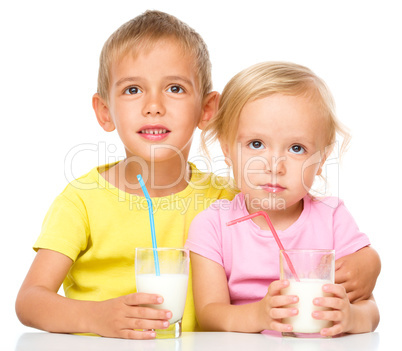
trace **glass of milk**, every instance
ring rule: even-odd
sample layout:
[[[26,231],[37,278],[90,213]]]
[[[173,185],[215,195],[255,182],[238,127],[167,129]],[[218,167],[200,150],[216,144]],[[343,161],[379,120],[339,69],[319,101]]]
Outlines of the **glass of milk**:
[[[280,250],[280,279],[286,279],[291,282],[288,288],[282,289],[281,295],[295,295],[299,297],[299,302],[286,307],[296,307],[299,311],[297,315],[293,317],[283,319],[283,323],[290,324],[294,327],[291,333],[282,333],[283,336],[304,337],[320,337],[320,329],[332,326],[332,322],[324,320],[319,320],[312,317],[312,311],[323,310],[324,308],[313,305],[313,300],[318,297],[329,296],[322,291],[322,285],[330,283],[334,283],[335,267],[335,250]],[[296,280],[287,263],[286,255],[293,265],[300,281]]]
[[[164,300],[163,304],[153,305],[147,305],[152,308],[170,310],[173,317],[169,320],[170,326],[166,329],[156,329],[156,338],[176,338],[180,337],[182,329],[181,327],[187,292],[189,269],[189,250],[182,248],[136,248],[135,257],[135,275],[137,292],[157,294],[163,296]],[[160,275],[156,275],[154,256],[155,249],[158,255]]]

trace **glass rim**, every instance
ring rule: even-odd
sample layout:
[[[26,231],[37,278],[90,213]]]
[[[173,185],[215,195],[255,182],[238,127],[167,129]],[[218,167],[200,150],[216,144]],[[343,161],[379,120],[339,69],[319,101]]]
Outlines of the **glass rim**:
[[[325,253],[323,252],[330,253],[335,253],[335,250],[333,249],[286,249],[284,250],[280,250],[281,254],[282,252],[291,253]]]
[[[136,247],[135,250],[136,252],[140,250],[147,251],[180,251],[189,252],[189,249],[185,248],[169,247],[154,248],[152,247]]]

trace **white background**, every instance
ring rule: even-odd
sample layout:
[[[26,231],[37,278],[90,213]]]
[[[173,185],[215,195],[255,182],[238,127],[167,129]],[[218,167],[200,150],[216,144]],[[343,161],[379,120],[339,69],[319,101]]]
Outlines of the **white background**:
[[[0,9],[1,62],[0,66],[1,162],[1,192],[2,288],[0,317],[8,335],[15,336],[28,329],[19,324],[14,312],[15,296],[35,254],[31,248],[39,233],[43,217],[56,195],[60,193],[71,178],[85,173],[100,163],[111,162],[125,155],[116,133],[106,134],[97,123],[91,105],[91,98],[96,89],[99,52],[108,36],[123,23],[148,9],[157,9],[173,14],[197,30],[204,38],[209,48],[213,67],[214,89],[220,91],[234,74],[252,64],[269,60],[287,60],[308,66],[326,81],[335,96],[339,118],[352,130],[353,140],[341,166],[331,166],[335,171],[332,184],[354,216],[362,231],[367,233],[382,259],[383,269],[374,292],[383,318],[378,329],[382,335],[397,329],[390,320],[400,306],[400,252],[401,220],[400,152],[399,148],[402,90],[402,55],[401,44],[402,24],[397,1],[243,1],[96,1],[32,1],[4,2]],[[198,155],[197,133],[191,157]]]

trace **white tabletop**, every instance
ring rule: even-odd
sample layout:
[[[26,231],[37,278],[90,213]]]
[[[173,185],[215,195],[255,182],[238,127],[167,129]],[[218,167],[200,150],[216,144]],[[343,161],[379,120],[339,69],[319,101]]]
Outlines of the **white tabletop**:
[[[261,350],[290,351],[296,350],[303,351],[330,350],[339,351],[362,350],[367,351],[386,350],[385,346],[381,348],[379,332],[355,335],[350,335],[329,339],[304,339],[286,338],[257,334],[212,332],[205,332],[183,333],[182,338],[165,340],[129,340],[62,334],[53,334],[52,333],[39,332],[29,332],[21,334],[16,343],[15,351],[43,351],[47,350],[58,351],[109,351],[114,350],[123,351],[142,350],[150,351],[155,350],[184,351],[191,350],[208,351],[223,350],[240,351],[249,350]]]

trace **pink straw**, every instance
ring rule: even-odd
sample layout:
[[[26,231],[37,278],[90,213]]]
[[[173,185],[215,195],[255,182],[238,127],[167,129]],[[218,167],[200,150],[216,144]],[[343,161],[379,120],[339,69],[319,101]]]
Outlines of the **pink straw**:
[[[297,282],[299,282],[300,281],[293,265],[284,248],[274,227],[268,215],[268,214],[263,211],[258,211],[258,212],[239,218],[226,223],[227,227],[249,219],[256,217],[261,215],[265,217],[267,223],[270,228],[273,235],[279,248],[283,251],[283,254],[290,269]]]

